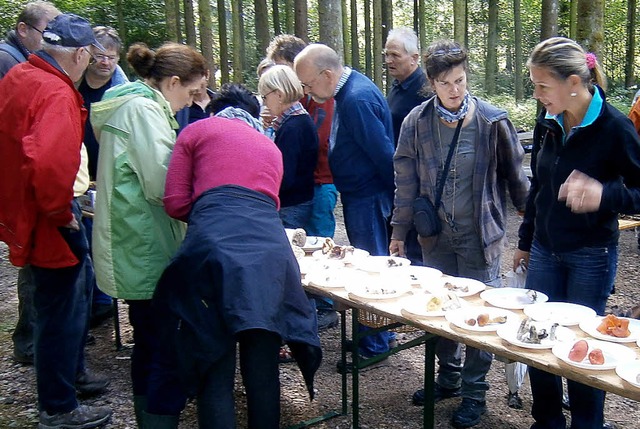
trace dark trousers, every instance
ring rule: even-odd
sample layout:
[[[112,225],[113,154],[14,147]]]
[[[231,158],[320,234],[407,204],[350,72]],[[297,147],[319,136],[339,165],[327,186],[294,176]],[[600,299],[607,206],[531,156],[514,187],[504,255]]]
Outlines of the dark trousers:
[[[157,326],[154,320],[154,315],[152,308],[152,300],[126,300],[129,307],[129,320],[133,330],[133,336],[134,344],[131,359],[131,374],[133,393],[136,396],[146,396],[149,388],[149,380],[151,369],[152,355],[156,346],[156,338]]]
[[[34,299],[35,286],[31,266],[27,265],[20,269],[18,273],[17,289],[18,293],[18,320],[12,336],[15,357],[33,357],[34,352],[33,347],[33,334],[35,327],[35,311],[33,299]]]
[[[75,385],[77,374],[84,370],[84,348],[87,336],[91,297],[91,289],[87,281],[87,267],[90,262],[88,254],[88,245],[84,229],[80,223],[80,230],[76,231],[65,228],[59,228],[60,232],[80,262],[72,267],[54,269],[32,266],[33,277],[35,285],[34,300],[34,307],[36,311],[34,338],[35,366],[37,382],[38,399],[40,410],[53,414],[70,412],[78,406]],[[80,211],[74,201],[74,212],[76,219],[80,222]]]

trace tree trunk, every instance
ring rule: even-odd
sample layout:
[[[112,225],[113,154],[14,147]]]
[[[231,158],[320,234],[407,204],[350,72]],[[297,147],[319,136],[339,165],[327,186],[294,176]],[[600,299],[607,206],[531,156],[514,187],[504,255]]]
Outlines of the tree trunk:
[[[453,0],[454,16],[454,40],[464,47],[465,44],[465,28],[466,0]]]
[[[352,58],[351,63],[352,67],[358,70],[361,70],[360,55],[359,49],[358,30],[358,12],[357,7],[356,0],[350,0],[351,29],[350,33],[351,37],[351,56]]]
[[[372,62],[371,51],[372,43],[371,20],[371,0],[364,0],[364,12],[365,34],[365,74],[371,78],[372,74]]]
[[[242,0],[231,0],[232,12],[233,42],[233,82],[239,83],[243,83],[243,68],[242,47],[244,43],[242,35],[242,27],[243,23],[242,16]]]
[[[174,0],[174,5],[176,20],[176,30],[177,42],[179,43],[183,43],[183,39],[181,25],[181,17],[180,4],[180,0]]]
[[[487,49],[485,68],[485,89],[488,95],[494,95],[496,91],[497,65],[497,33],[498,11],[498,0],[488,0],[488,26]]]
[[[521,0],[514,0],[514,39],[515,43],[514,50],[514,62],[515,96],[516,102],[520,101],[524,99],[524,93],[523,74],[522,70],[523,66],[522,39],[522,29],[521,8]]]
[[[308,13],[307,4],[306,0],[295,0],[295,35],[303,40],[308,43],[309,42],[308,33]]]
[[[426,35],[426,21],[425,12],[426,14],[425,0],[418,0],[419,29],[419,38],[421,54],[421,62],[424,66],[424,55],[428,46]]]
[[[419,18],[419,1],[417,0],[413,0],[413,27],[414,31],[418,36],[419,39],[421,34],[420,35]]]
[[[578,16],[576,32],[576,41],[587,51],[594,52],[599,58],[602,50],[604,35],[604,0],[592,0],[588,1],[580,1],[578,4]]]
[[[373,79],[374,83],[382,90],[382,48],[383,44],[382,39],[382,0],[372,0],[373,12],[373,44],[372,49],[373,57],[372,55]]]
[[[279,1],[277,0],[272,0],[272,12],[274,29],[274,33],[276,36],[281,34],[282,33],[281,29],[280,20],[279,5]]]
[[[636,0],[628,0],[627,5],[627,26],[626,30],[627,36],[626,57],[625,64],[625,86],[629,87],[635,84],[634,68],[634,64],[636,45],[635,35],[636,23]]]
[[[541,31],[540,40],[545,40],[558,34],[558,0],[542,0],[541,19]]]
[[[577,34],[577,16],[578,4],[578,0],[570,0],[570,12],[569,37],[574,40],[576,40]]]
[[[213,57],[213,42],[212,19],[212,12],[209,0],[198,0],[199,24],[199,28],[201,43],[201,51],[207,63],[208,68],[211,72],[209,79],[209,85],[213,90],[217,89],[217,84],[215,78],[215,65]]]
[[[285,23],[285,34],[294,34],[295,9],[294,4],[294,0],[285,0],[285,12],[286,16]]]
[[[325,0],[318,2],[318,7],[319,23],[322,23],[319,27],[319,38],[321,42],[334,49],[340,57],[344,57],[343,46],[342,19],[341,0]]]
[[[255,23],[257,48],[258,54],[261,58],[265,56],[267,47],[270,41],[268,13],[267,0],[254,0],[255,14]]]
[[[393,21],[393,0],[382,0],[382,36],[381,40],[382,44],[382,49],[385,46],[389,31],[394,28]],[[387,71],[384,88],[390,88],[394,79]],[[385,65],[384,56],[381,49],[381,52],[377,54],[380,55],[381,65],[381,72],[384,73],[385,69]],[[386,93],[386,89],[384,92]]]
[[[227,39],[227,21],[225,4],[225,0],[217,0],[217,10],[219,34],[220,58],[221,85],[230,81],[229,64],[228,37]]]
[[[353,61],[348,61],[348,57],[351,52],[350,40],[349,31],[349,21],[347,5],[347,0],[340,0],[341,6],[342,34],[343,32],[343,61],[346,63],[350,63]]]
[[[176,15],[175,0],[165,0],[165,7],[166,29],[167,37],[169,41],[178,42],[178,24],[177,22],[179,15]]]
[[[185,20],[186,43],[191,46],[195,48],[197,43],[196,35],[195,22],[196,24],[195,18],[194,9],[192,0],[183,0],[183,4]]]

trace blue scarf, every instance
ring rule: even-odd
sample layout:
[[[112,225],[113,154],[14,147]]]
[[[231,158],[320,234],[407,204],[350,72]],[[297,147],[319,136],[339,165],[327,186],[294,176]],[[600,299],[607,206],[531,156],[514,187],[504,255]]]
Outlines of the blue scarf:
[[[462,104],[457,112],[451,112],[445,108],[441,105],[438,97],[436,95],[435,101],[436,113],[438,117],[446,122],[451,123],[461,120],[465,117],[468,112],[469,104],[469,93],[470,92],[466,91]]]

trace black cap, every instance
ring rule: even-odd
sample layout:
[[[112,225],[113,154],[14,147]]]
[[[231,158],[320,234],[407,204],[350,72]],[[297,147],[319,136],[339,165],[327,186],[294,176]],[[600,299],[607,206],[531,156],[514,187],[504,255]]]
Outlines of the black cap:
[[[92,45],[102,51],[106,50],[95,38],[93,30],[89,22],[85,19],[74,14],[69,13],[65,13],[59,15],[49,22],[43,33],[43,40],[49,44],[67,47],[82,47]]]

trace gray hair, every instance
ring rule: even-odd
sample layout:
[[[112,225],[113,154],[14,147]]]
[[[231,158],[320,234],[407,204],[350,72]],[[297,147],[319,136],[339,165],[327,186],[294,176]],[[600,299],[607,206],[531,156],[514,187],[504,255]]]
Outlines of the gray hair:
[[[407,27],[399,27],[393,29],[389,31],[387,39],[387,43],[391,41],[396,41],[402,43],[407,54],[414,55],[419,53],[418,44],[418,38],[415,32],[411,29]]]
[[[43,20],[47,20],[47,21],[60,14],[60,11],[51,2],[38,0],[27,4],[17,18],[16,25],[22,22],[31,26],[38,26]]]
[[[56,45],[51,44],[43,40],[41,43],[41,46],[43,50],[50,54],[54,54],[56,53],[63,54],[67,54],[75,52],[80,47],[68,47]]]

